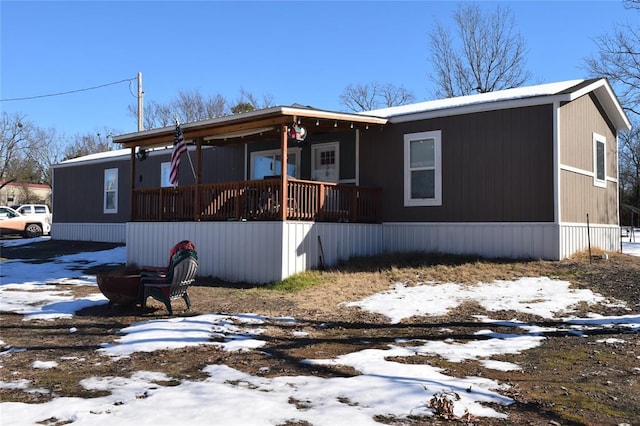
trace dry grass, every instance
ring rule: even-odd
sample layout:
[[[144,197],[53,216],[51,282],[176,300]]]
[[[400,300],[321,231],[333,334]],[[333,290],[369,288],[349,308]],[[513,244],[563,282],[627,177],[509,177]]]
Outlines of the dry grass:
[[[480,325],[475,322],[475,315],[486,313],[478,304],[466,303],[441,318],[411,318],[399,324],[390,324],[381,316],[341,305],[387,289],[394,283],[455,282],[469,284],[531,276],[559,277],[580,288],[588,288],[605,296],[626,301],[627,308],[589,307],[589,311],[610,315],[640,313],[640,259],[622,255],[611,255],[609,259],[592,261],[584,254],[562,262],[486,260],[464,257],[413,254],[352,260],[331,270],[305,273],[290,282],[261,287],[224,282],[202,276],[190,291],[193,307],[187,312],[182,301],[175,302],[174,313],[181,316],[209,313],[254,313],[267,316],[290,316],[296,318],[295,325],[276,322],[265,323],[265,336],[270,342],[266,351],[238,354],[202,347],[142,353],[116,361],[106,359],[95,351],[100,345],[114,340],[119,330],[137,321],[165,316],[166,312],[161,304],[152,301],[153,312],[143,318],[137,308],[100,306],[82,310],[75,318],[52,321],[22,321],[21,315],[1,314],[2,339],[10,346],[28,349],[2,358],[0,381],[26,380],[53,393],[29,393],[0,389],[0,401],[38,402],[50,399],[51,395],[93,397],[99,395],[79,387],[79,381],[91,376],[128,375],[137,370],[164,371],[176,385],[182,380],[203,378],[202,367],[214,363],[225,364],[251,374],[267,376],[310,374],[327,377],[357,374],[349,368],[309,366],[298,361],[307,358],[328,358],[368,347],[383,347],[399,338],[442,339],[438,330],[447,326],[460,339],[471,338]],[[640,419],[639,336],[612,330],[605,335],[582,337],[564,335],[547,338],[541,346],[518,355],[503,356],[502,360],[518,363],[524,369],[518,372],[503,372],[484,369],[478,362],[451,363],[436,357],[413,357],[398,362],[422,362],[440,366],[454,376],[481,375],[511,385],[510,396],[518,402],[509,406],[495,408],[508,414],[510,421],[446,419],[445,397],[433,401],[434,405],[443,406],[441,419],[413,418],[401,424],[517,424],[607,424],[632,423]],[[39,246],[38,254],[27,247],[3,250],[2,256],[23,258],[30,252],[35,261],[60,252],[60,248]],[[30,363],[37,359],[62,359],[56,369],[33,370]],[[503,314],[505,318],[542,323],[540,318],[509,312]],[[96,286],[70,286],[77,296],[97,292]],[[628,342],[623,345],[596,343],[604,337],[618,337]],[[378,421],[388,424],[400,424],[396,419],[380,417]],[[293,328],[307,332],[306,336],[291,333]],[[72,326],[78,330],[72,334],[68,332]],[[81,244],[73,250],[86,250]]]

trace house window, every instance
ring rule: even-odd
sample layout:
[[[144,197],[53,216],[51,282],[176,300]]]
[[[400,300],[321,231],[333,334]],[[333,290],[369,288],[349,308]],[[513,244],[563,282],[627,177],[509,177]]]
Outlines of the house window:
[[[118,205],[118,169],[105,169],[104,174],[104,213],[117,213]]]
[[[602,187],[606,187],[606,139],[604,136],[594,133],[593,136],[594,177],[594,186]]]
[[[269,151],[259,151],[251,153],[251,179],[261,179],[272,176],[280,176],[282,172],[281,150],[271,150]],[[300,148],[293,148],[288,150],[287,161],[287,175],[295,178],[299,178],[300,168],[299,162],[300,156]]]
[[[404,206],[438,206],[442,204],[441,157],[441,131],[424,132],[404,135]]]
[[[323,166],[330,165],[334,165],[335,163],[335,151],[330,151],[328,152],[322,152],[321,151],[319,161],[320,159],[320,165]]]
[[[171,187],[173,186],[170,181],[170,162],[164,162],[162,163],[161,164],[161,187]]]

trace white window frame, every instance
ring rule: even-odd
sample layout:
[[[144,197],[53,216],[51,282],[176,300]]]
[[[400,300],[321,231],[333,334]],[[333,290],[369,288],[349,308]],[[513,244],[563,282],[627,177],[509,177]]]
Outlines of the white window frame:
[[[160,181],[161,179],[160,186],[163,187],[173,187],[173,186],[170,181],[171,162],[162,162],[160,166],[161,167],[160,174]]]
[[[606,137],[597,133],[593,133],[593,185],[599,187],[606,188],[607,184],[606,185],[607,176],[606,172],[607,164],[607,158],[606,152],[607,148]],[[603,148],[603,171],[603,177],[601,180],[598,176],[598,145],[601,144]]]
[[[112,168],[110,169],[104,169],[104,180],[103,203],[103,213],[108,214],[118,213],[118,168]],[[108,208],[108,194],[114,193],[114,204],[112,208]],[[111,180],[113,179],[114,186],[113,190],[108,188],[108,184]]]
[[[406,134],[404,136],[404,207],[425,206],[442,206],[442,174],[441,151],[441,130]],[[411,168],[410,164],[410,145],[413,140],[434,139],[434,166],[428,167]],[[434,170],[434,198],[411,198],[411,172],[421,170]]]
[[[275,149],[273,150],[269,150],[257,151],[251,152],[250,159],[250,163],[249,174],[251,180],[254,176],[254,158],[257,156],[263,157],[270,156],[274,157],[282,154],[281,149]],[[288,154],[295,154],[295,174],[294,178],[300,179],[300,172],[301,154],[302,148],[288,148]],[[275,169],[274,174],[275,176]]]

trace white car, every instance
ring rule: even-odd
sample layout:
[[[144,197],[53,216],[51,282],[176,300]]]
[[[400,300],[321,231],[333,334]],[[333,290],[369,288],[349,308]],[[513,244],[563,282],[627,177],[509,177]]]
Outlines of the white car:
[[[46,204],[23,204],[21,205],[12,205],[11,208],[15,210],[19,213],[25,216],[36,217],[42,220],[44,225],[43,231],[45,235],[50,233],[52,218],[52,214],[49,208]]]
[[[46,232],[50,232],[50,224],[48,223],[42,218],[35,216],[26,216],[9,207],[4,206],[0,206],[0,233],[5,234],[21,234],[27,237],[32,238],[42,236]]]

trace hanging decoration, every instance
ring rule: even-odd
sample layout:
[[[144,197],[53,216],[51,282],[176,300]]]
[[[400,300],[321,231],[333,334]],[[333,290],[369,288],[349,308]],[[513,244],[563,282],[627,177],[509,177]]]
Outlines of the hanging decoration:
[[[289,137],[294,140],[298,142],[300,142],[304,141],[307,135],[307,132],[305,128],[297,124],[293,124],[289,129]]]

